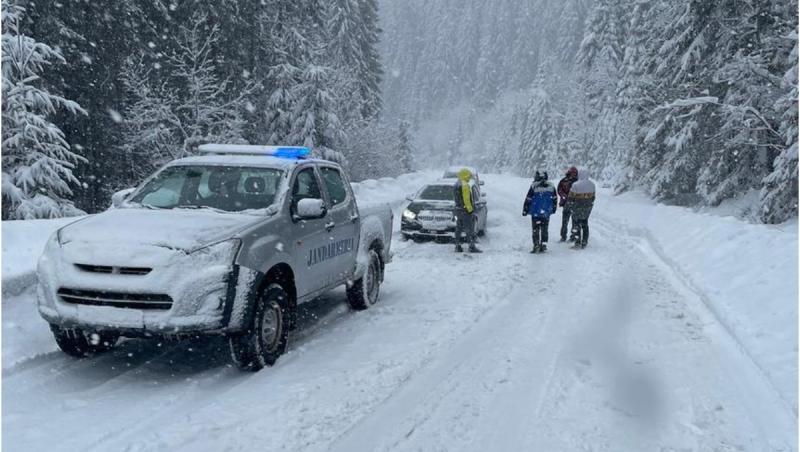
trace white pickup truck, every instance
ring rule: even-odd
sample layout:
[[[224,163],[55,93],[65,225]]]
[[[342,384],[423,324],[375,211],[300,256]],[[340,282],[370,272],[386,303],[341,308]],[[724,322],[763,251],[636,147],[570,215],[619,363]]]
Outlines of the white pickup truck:
[[[116,193],[111,209],[64,226],[51,237],[38,264],[38,305],[41,316],[49,322],[59,348],[70,355],[83,356],[112,348],[120,337],[195,336],[202,333],[226,335],[234,361],[244,370],[257,370],[274,363],[286,348],[295,319],[297,305],[345,283],[348,301],[354,309],[365,309],[378,300],[385,265],[389,262],[393,213],[388,205],[369,211],[359,210],[347,177],[340,166],[332,162],[307,158],[308,148],[234,145],[201,145],[201,155],[170,162],[136,188]]]

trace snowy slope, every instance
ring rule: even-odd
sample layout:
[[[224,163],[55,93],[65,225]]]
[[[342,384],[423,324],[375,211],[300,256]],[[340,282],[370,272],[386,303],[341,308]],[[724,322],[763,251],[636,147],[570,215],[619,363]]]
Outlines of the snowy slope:
[[[488,236],[481,241],[484,255],[454,255],[450,246],[396,241],[380,303],[367,312],[353,313],[346,308],[342,290],[302,306],[300,325],[288,352],[275,367],[246,375],[230,367],[223,341],[213,338],[184,344],[126,341],[114,352],[87,360],[74,360],[54,351],[46,325],[36,315],[31,291],[3,300],[3,446],[11,450],[313,450],[607,450],[611,451],[688,450],[797,451],[796,410],[790,391],[777,376],[797,373],[794,361],[764,359],[783,355],[785,338],[767,335],[749,343],[747,335],[767,323],[734,329],[731,318],[747,319],[721,275],[736,263],[723,254],[706,270],[681,265],[713,250],[713,241],[692,238],[698,231],[721,234],[723,228],[741,231],[734,239],[746,238],[749,225],[657,207],[638,199],[601,197],[594,218],[590,248],[578,252],[554,242],[548,255],[530,256],[529,220],[518,213],[529,181],[511,177],[488,175],[485,188],[490,199]],[[762,295],[776,309],[793,310],[797,295],[774,281],[796,281],[796,248],[776,247],[777,275],[752,269],[746,274],[765,279]],[[357,190],[361,203],[372,197],[402,207],[401,198],[435,173],[360,184]],[[797,233],[777,229],[754,231],[783,242]],[[670,233],[684,238],[685,246],[666,247]],[[797,327],[776,321],[772,329]],[[554,234],[561,219],[554,219],[550,234]]]
[[[51,234],[60,227],[75,221],[81,217],[72,217],[49,220],[14,221],[2,221],[2,285],[3,292],[15,293],[20,291],[35,282],[35,270],[36,262]]]
[[[599,220],[624,234],[644,239],[681,280],[701,296],[704,302],[731,334],[769,377],[787,401],[797,408],[798,294],[798,234],[796,221],[777,226],[747,223],[730,216],[720,217],[710,213],[696,213],[689,209],[656,204],[639,193],[629,193],[616,197],[603,194],[596,212]]]

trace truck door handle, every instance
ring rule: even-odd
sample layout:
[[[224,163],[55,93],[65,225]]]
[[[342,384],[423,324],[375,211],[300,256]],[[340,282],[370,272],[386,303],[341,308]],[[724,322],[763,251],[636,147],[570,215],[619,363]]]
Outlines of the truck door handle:
[[[358,214],[351,214],[350,218],[351,222],[355,222],[359,220],[359,218],[360,218]]]
[[[326,230],[327,231],[329,232],[334,229],[335,225],[335,222],[330,222],[326,224],[324,226]]]

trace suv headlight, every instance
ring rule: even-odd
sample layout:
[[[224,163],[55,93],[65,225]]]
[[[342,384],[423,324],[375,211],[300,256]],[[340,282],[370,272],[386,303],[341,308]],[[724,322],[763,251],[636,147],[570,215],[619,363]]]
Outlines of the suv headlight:
[[[409,209],[405,209],[403,213],[403,219],[407,220],[408,221],[414,221],[418,215]]]
[[[193,258],[217,264],[224,264],[228,265],[233,263],[240,248],[241,244],[241,239],[232,239],[230,240],[222,241],[196,249],[190,252],[189,255]]]
[[[61,247],[59,234],[58,230],[51,235],[46,244],[42,253],[39,258],[39,263],[53,258],[61,251]]]

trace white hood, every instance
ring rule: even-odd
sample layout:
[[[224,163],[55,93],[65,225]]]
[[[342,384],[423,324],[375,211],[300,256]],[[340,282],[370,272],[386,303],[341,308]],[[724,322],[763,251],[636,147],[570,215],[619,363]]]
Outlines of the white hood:
[[[128,209],[112,209],[67,226],[60,232],[61,244],[66,249],[92,249],[95,255],[102,255],[104,261],[130,258],[130,253],[141,254],[149,254],[146,249],[158,248],[163,252],[172,252],[176,250],[189,251],[228,237],[243,227],[258,219],[250,215],[220,213],[207,210],[190,210],[180,209],[164,210]]]

